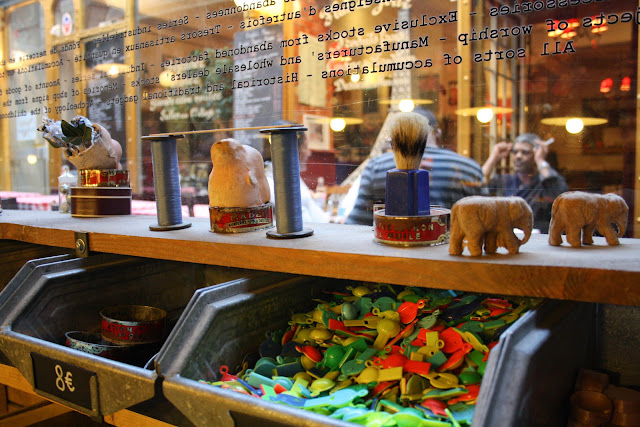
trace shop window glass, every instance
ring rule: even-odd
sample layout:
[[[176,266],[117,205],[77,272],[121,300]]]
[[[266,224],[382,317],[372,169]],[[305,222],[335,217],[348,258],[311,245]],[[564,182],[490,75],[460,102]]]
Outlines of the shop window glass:
[[[10,175],[13,189],[17,191],[48,192],[48,144],[44,142],[36,130],[42,109],[42,100],[33,97],[37,92],[38,84],[47,80],[45,71],[41,68],[46,59],[45,36],[43,25],[43,11],[39,2],[16,9],[9,15],[9,56],[8,71],[4,72],[7,80],[6,95],[3,101],[3,113],[13,116],[13,120],[6,120],[9,130]]]
[[[55,24],[50,33],[57,36],[66,36],[71,34],[76,30],[75,26],[75,14],[73,0],[60,0],[56,2],[54,11],[55,15]]]
[[[433,0],[355,1],[328,0],[179,2],[142,0],[136,3],[136,27],[111,30],[86,40],[59,56],[69,61],[56,69],[77,105],[94,106],[77,111],[98,118],[126,147],[125,159],[136,164],[136,197],[154,199],[150,147],[139,136],[157,133],[217,130],[209,134],[190,134],[178,144],[181,188],[187,202],[206,206],[211,143],[230,136],[259,150],[268,162],[271,156],[268,140],[259,132],[239,128],[266,127],[282,120],[306,125],[309,152],[301,161],[302,181],[314,193],[320,180],[328,187],[329,202],[318,199],[318,205],[340,218],[346,189],[355,186],[366,161],[388,149],[388,128],[395,113],[416,108],[431,110],[437,118],[439,145],[483,164],[500,141],[514,141],[518,135],[531,131],[547,141],[554,139],[545,161],[563,176],[571,190],[622,194],[633,212],[637,185],[637,94],[638,41],[637,2],[630,0],[570,0],[518,2]],[[86,2],[84,21],[88,29],[120,22],[124,19],[124,0]],[[496,164],[489,175],[513,173],[516,159],[511,154]],[[56,7],[56,24],[72,8],[70,0],[61,0]],[[44,47],[43,38],[19,46],[33,53]],[[111,64],[118,65],[117,76],[101,69]],[[10,52],[18,48],[17,41],[10,38]],[[62,112],[55,118],[69,118],[72,112]]]
[[[45,51],[45,42],[44,19],[42,6],[37,2],[32,4],[18,8],[9,15],[9,58],[13,58],[16,62],[24,62]]]
[[[98,0],[85,0],[85,26],[87,29],[109,25],[121,22],[124,18],[124,11],[125,1],[123,0],[104,1]]]

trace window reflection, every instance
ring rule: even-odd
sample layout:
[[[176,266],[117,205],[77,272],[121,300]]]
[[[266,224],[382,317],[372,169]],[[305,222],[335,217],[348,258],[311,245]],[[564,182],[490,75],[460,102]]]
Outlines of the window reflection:
[[[125,15],[124,10],[125,4],[125,0],[107,0],[103,1],[85,0],[85,5],[84,6],[86,10],[85,17],[85,27],[87,28],[102,27],[118,23],[123,20]]]
[[[16,62],[23,62],[41,54],[44,49],[45,41],[43,14],[42,6],[38,3],[34,3],[29,5],[21,7],[13,11],[9,16],[9,33],[12,36],[8,38],[9,54],[9,58],[13,58]]]
[[[562,2],[537,2],[545,7],[525,11],[524,2],[498,7],[495,1],[462,2],[443,0],[425,2],[413,0],[380,3],[302,0],[276,3],[274,10],[230,0],[181,2],[172,0],[129,2],[122,0],[87,1],[76,13],[71,0],[59,0],[49,13],[36,3],[16,8],[6,15],[10,26],[9,57],[19,56],[33,64],[40,61],[32,55],[54,45],[73,47],[57,54],[66,63],[62,66],[2,79],[6,87],[59,80],[68,97],[51,102],[56,120],[77,114],[94,115],[121,140],[139,198],[154,199],[149,147],[139,137],[153,133],[266,126],[282,119],[306,125],[310,154],[301,168],[303,180],[312,192],[323,182],[328,199],[322,206],[338,211],[355,187],[367,161],[388,149],[387,123],[396,112],[424,108],[437,116],[439,146],[483,164],[500,142],[512,142],[523,133],[536,133],[543,141],[554,140],[545,159],[566,181],[570,189],[621,194],[633,208],[637,176],[636,153],[638,25],[622,18],[638,9],[633,0],[591,2],[565,8]],[[182,188],[193,204],[206,205],[206,177],[210,169],[209,146],[217,139],[233,137],[260,150],[267,162],[271,155],[268,141],[256,131],[228,130],[204,136],[190,136],[181,143],[179,155]],[[513,157],[507,156],[497,163],[491,174],[507,174],[514,171]],[[47,193],[56,172],[48,170],[41,186],[33,190]],[[0,125],[13,136],[18,128],[15,120],[3,120]],[[63,102],[87,106],[93,100],[92,107],[55,111]],[[0,180],[5,187],[19,188],[25,178]],[[14,103],[25,96],[5,93],[0,98]],[[44,22],[53,22],[60,32],[44,32]],[[47,87],[38,94],[52,96],[57,89]],[[4,70],[18,70],[18,64],[6,64]],[[133,17],[134,27],[128,28],[124,18]],[[19,154],[11,147],[11,159]]]
[[[60,0],[55,3],[54,15],[55,13],[55,23],[50,32],[53,36],[67,36],[73,33],[76,29],[75,14],[73,0]]]

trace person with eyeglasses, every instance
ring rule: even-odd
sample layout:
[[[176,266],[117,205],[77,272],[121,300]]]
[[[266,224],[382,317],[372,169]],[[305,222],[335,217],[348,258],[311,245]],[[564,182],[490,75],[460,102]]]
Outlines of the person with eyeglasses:
[[[531,133],[526,133],[518,136],[513,143],[501,142],[495,144],[491,154],[482,167],[483,173],[487,181],[490,194],[500,196],[518,196],[524,198],[532,209],[534,216],[534,229],[538,229],[542,233],[548,233],[551,210],[553,202],[558,195],[569,190],[566,180],[545,160],[548,154],[548,145],[543,142],[538,135]],[[513,173],[507,174],[496,174],[489,179],[493,171],[502,159],[506,158],[512,154]]]

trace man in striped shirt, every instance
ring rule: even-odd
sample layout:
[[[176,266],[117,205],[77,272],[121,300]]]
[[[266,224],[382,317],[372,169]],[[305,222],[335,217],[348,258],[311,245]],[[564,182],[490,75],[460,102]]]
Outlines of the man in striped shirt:
[[[483,175],[481,167],[473,160],[452,151],[437,147],[437,136],[439,132],[435,116],[430,110],[420,110],[416,109],[415,112],[426,115],[432,130],[425,149],[420,167],[429,171],[429,183],[430,205],[437,205],[450,209],[457,200],[470,195],[488,195],[483,183]],[[386,171],[396,168],[393,152],[389,151],[370,160],[362,172],[358,194],[354,207],[346,220],[347,224],[373,225],[373,204],[385,203],[386,181]]]

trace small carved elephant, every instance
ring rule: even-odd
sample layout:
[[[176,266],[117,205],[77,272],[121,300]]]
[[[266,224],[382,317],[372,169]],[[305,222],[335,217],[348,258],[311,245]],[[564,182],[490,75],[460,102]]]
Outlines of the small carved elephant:
[[[468,250],[473,257],[482,255],[483,246],[486,253],[492,254],[496,252],[498,247],[505,247],[511,255],[519,252],[519,247],[529,240],[533,227],[533,215],[531,209],[525,200],[520,197],[494,197],[470,196],[462,199],[454,204],[451,211],[450,255],[461,255],[464,249],[463,242],[466,237]],[[514,227],[524,231],[524,238],[520,241],[513,231]]]
[[[562,193],[553,203],[549,234],[549,244],[555,246],[562,245],[562,233],[566,232],[567,243],[574,247],[581,247],[581,242],[586,245],[593,244],[593,233],[596,228],[605,237],[608,244],[614,246],[619,244],[618,236],[623,236],[626,230],[629,209],[623,198],[614,194],[607,194],[603,195],[576,191]],[[612,223],[617,226],[618,232],[613,228]]]

